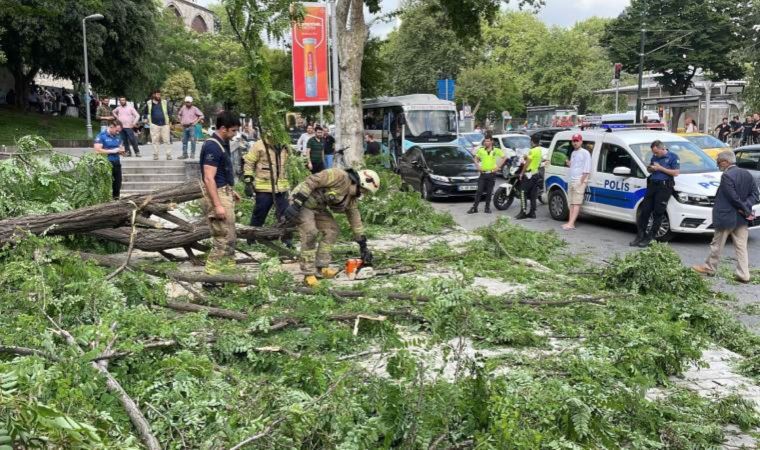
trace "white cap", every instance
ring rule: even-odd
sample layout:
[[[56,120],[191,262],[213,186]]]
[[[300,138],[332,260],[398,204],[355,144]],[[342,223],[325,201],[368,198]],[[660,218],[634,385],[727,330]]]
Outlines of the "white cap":
[[[186,102],[193,102],[193,98],[190,96],[186,96],[184,100]]]

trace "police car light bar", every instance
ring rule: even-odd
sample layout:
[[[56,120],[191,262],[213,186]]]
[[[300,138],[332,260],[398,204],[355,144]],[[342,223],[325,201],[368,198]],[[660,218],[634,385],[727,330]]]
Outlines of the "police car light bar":
[[[612,123],[604,123],[598,126],[608,132],[612,132],[632,130],[648,130],[665,131],[665,124],[661,123],[630,124]]]

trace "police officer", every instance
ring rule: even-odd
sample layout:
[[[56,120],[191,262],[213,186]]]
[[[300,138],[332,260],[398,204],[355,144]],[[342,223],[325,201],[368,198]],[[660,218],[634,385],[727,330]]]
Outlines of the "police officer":
[[[478,212],[478,206],[484,193],[486,197],[485,208],[485,213],[490,214],[491,212],[490,206],[495,180],[495,175],[504,162],[504,154],[501,149],[493,147],[493,137],[489,134],[485,136],[483,143],[485,145],[479,148],[475,155],[475,160],[480,174],[474,204],[468,212],[468,214],[473,214]]]
[[[367,242],[358,206],[359,197],[365,193],[375,193],[379,188],[380,179],[375,171],[367,170],[339,169],[335,168],[321,171],[308,177],[293,190],[292,203],[285,212],[286,220],[291,223],[297,223],[301,241],[300,266],[304,276],[304,283],[311,287],[318,285],[318,278],[333,278],[338,272],[330,267],[332,248],[337,239],[340,229],[331,211],[345,213],[356,241],[359,245],[363,262],[367,265],[371,265],[373,257],[367,246]],[[317,239],[321,233],[322,239],[317,248]]]
[[[647,171],[651,174],[648,179],[646,194],[641,206],[637,224],[637,237],[629,245],[643,248],[649,246],[660,227],[665,214],[668,202],[673,193],[675,183],[673,178],[680,174],[680,164],[678,156],[674,153],[668,151],[660,140],[656,140],[650,145],[653,153]],[[650,217],[653,217],[652,227],[648,229]]]
[[[519,188],[521,212],[514,218],[520,220],[528,218],[535,219],[538,193],[539,188],[542,180],[539,172],[543,158],[543,151],[539,144],[540,144],[538,132],[531,137],[531,143],[532,147],[527,154],[519,176]],[[530,209],[528,212],[528,199],[530,202]]]

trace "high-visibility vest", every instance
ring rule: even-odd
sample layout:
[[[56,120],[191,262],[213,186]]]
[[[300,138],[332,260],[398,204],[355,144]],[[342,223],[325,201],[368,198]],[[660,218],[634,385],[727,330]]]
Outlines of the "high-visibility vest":
[[[166,100],[160,100],[166,124],[167,125],[171,125],[171,120],[168,114],[167,104]],[[147,102],[148,121],[152,126],[152,107],[153,101],[152,99]]]

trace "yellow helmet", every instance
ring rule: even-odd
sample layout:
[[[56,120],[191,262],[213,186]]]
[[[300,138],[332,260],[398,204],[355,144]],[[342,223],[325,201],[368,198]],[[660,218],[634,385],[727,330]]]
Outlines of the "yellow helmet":
[[[371,193],[375,193],[379,190],[380,186],[380,179],[378,175],[375,171],[367,169],[362,169],[357,172],[359,179],[361,188],[366,190]]]

